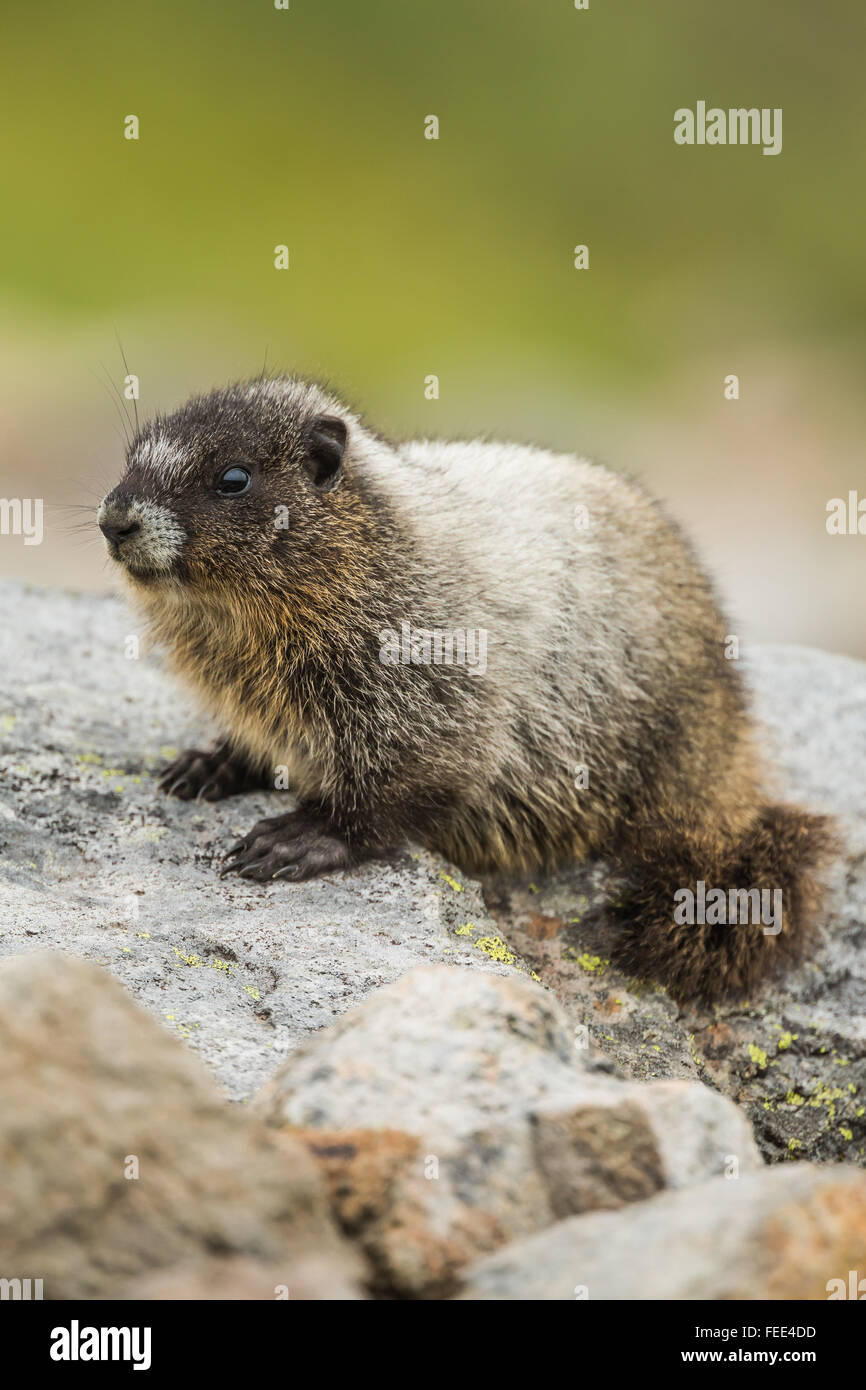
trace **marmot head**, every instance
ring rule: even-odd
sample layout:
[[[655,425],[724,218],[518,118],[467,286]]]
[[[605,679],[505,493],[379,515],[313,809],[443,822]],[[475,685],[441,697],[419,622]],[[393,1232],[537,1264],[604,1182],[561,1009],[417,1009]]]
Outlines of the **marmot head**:
[[[142,428],[130,445],[121,481],[102,501],[97,519],[110,555],[136,585],[150,588],[172,583],[208,591],[242,586],[285,588],[294,572],[300,578],[312,554],[321,570],[339,538],[339,522],[354,489],[346,471],[352,455],[360,456],[371,438],[353,415],[320,388],[297,378],[278,378],[239,384],[194,398],[169,417],[157,417]]]

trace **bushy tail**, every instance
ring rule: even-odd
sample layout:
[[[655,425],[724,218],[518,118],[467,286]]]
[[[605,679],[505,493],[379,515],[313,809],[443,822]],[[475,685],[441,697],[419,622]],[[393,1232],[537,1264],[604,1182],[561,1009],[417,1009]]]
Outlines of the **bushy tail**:
[[[667,823],[640,834],[622,861],[628,887],[614,912],[623,930],[615,961],[630,973],[662,982],[676,998],[711,998],[750,991],[762,977],[801,958],[808,948],[820,907],[822,892],[821,871],[839,845],[832,820],[781,804],[762,809],[746,832],[734,841],[706,828],[698,833],[683,823]]]

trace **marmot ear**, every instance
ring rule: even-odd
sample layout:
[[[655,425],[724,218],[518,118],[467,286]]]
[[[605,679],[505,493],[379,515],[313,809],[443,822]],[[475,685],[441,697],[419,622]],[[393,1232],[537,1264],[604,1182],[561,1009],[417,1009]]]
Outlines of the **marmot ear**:
[[[342,475],[342,467],[348,432],[345,422],[338,417],[322,416],[315,420],[308,433],[305,463],[313,483],[317,490],[324,492],[336,487]]]

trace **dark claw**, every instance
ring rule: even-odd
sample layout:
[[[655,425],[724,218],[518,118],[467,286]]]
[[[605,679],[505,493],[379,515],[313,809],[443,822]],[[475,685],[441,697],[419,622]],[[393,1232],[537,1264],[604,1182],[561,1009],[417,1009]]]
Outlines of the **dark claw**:
[[[224,741],[211,750],[189,749],[180,754],[168,767],[163,768],[159,775],[159,788],[164,793],[187,799],[214,801],[266,784],[263,777]]]
[[[240,877],[257,881],[263,881],[269,879],[271,875],[268,865],[269,861],[266,857],[248,864],[240,870]]]
[[[239,870],[245,861],[238,853],[226,856],[220,869],[220,877]]]
[[[301,866],[297,863],[290,863],[275,872],[272,876],[275,879],[296,879],[300,877],[301,873]]]

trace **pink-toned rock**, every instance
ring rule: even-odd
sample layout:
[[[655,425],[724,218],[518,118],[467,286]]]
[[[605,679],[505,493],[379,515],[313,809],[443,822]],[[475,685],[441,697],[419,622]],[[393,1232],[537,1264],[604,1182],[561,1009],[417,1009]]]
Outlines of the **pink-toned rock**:
[[[327,1281],[346,1292],[355,1288],[360,1262],[334,1231],[314,1162],[300,1144],[259,1124],[225,1100],[193,1054],[132,1002],[123,989],[105,972],[70,957],[37,953],[0,962],[0,1248],[4,1277],[41,1277],[46,1299],[117,1298],[132,1280],[218,1251],[267,1262],[289,1286],[313,1260],[328,1263]]]

